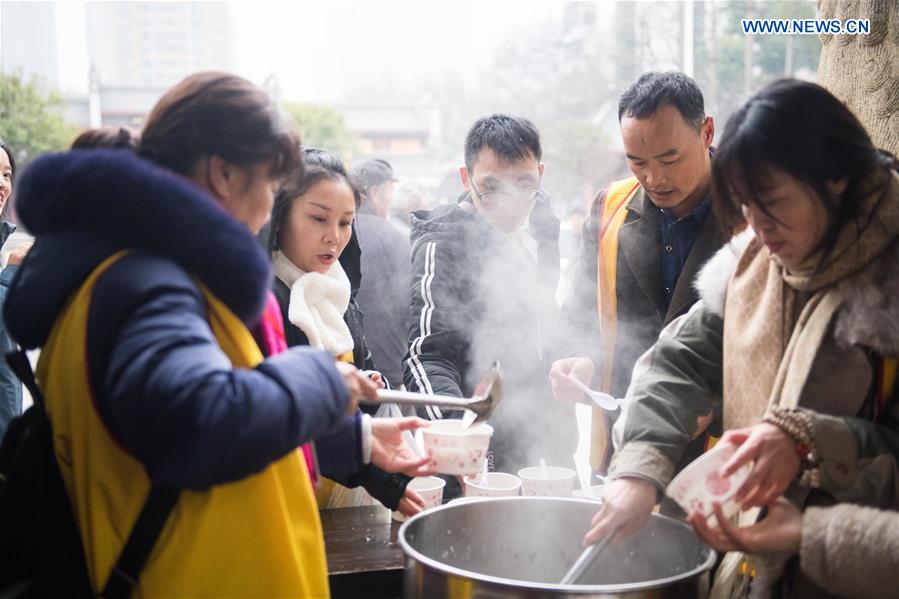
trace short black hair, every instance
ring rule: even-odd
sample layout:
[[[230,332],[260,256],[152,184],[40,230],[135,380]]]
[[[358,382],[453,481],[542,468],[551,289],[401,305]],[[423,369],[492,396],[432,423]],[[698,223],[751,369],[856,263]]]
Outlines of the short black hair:
[[[532,156],[539,162],[542,156],[539,133],[533,123],[527,119],[506,114],[495,114],[479,119],[472,127],[465,138],[465,166],[471,171],[481,149],[486,146],[495,152],[501,158],[508,161],[516,161]]]
[[[662,107],[668,105],[675,107],[680,113],[685,121],[697,129],[701,128],[705,115],[703,94],[697,83],[683,72],[649,72],[644,74],[623,93],[619,100],[618,118],[620,123],[623,115],[638,119],[648,118],[654,114]]]

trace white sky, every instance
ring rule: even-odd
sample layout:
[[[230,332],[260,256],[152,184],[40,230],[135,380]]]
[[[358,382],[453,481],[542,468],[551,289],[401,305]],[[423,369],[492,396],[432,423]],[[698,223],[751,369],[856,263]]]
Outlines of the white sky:
[[[372,80],[409,87],[422,78],[452,71],[464,75],[489,63],[495,44],[522,31],[527,25],[560,16],[563,0],[395,0],[387,2],[380,0],[231,0],[229,4],[234,50],[234,71],[260,84],[271,74],[277,75],[284,99],[307,101],[353,101],[347,94]],[[86,92],[88,67],[84,1],[58,2],[57,31],[61,87],[66,92]]]
[[[61,1],[56,3],[56,28],[58,63],[60,87],[63,92],[73,92],[86,93],[88,86],[88,59],[86,29],[86,18],[85,3],[80,1]]]
[[[342,1],[260,2],[237,0],[231,2],[232,19],[238,31],[238,71],[254,80],[262,80],[271,72],[277,72],[284,97],[303,100],[338,100],[367,80],[410,87],[418,79],[450,71],[465,74],[487,63],[494,45],[526,24],[551,16],[561,8],[561,2],[511,2],[507,0],[449,1]]]

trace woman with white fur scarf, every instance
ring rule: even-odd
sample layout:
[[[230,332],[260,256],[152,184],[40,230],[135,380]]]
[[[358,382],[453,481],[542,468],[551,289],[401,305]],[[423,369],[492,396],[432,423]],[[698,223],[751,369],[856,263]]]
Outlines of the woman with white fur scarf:
[[[275,278],[273,290],[281,308],[287,346],[309,345],[328,350],[339,360],[353,363],[357,368],[367,371],[373,380],[383,387],[386,383],[376,370],[362,335],[362,315],[354,299],[361,279],[359,264],[360,249],[352,227],[359,201],[359,191],[348,178],[343,163],[329,152],[308,148],[304,152],[305,168],[288,176],[277,194],[270,224],[268,244],[272,256]],[[431,474],[425,457],[414,461],[414,467],[392,474],[397,457],[414,460],[413,450],[404,444],[402,457],[384,453],[379,439],[397,440],[403,433],[427,425],[418,418],[373,418],[360,412],[357,416],[360,451],[341,440],[330,437],[316,441],[316,450],[323,475],[346,487],[362,486],[385,506],[411,517],[425,506],[421,497],[407,486],[412,477]],[[328,507],[334,488],[326,482],[318,492],[320,508]]]

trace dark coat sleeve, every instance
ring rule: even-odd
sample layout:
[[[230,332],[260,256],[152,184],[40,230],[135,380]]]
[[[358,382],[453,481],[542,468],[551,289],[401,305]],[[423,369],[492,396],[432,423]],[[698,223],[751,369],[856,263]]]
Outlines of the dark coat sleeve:
[[[687,314],[670,326],[681,325],[670,335],[665,330],[650,351],[645,372],[635,371],[629,395],[622,445],[614,454],[609,474],[614,477],[632,476],[647,479],[663,490],[673,476],[675,467],[690,444],[697,427],[698,418],[705,416],[722,403],[723,318],[700,302]]]
[[[388,473],[373,465],[369,464],[359,473],[359,483],[376,499],[392,511],[397,509],[411,478],[400,473]]]
[[[189,276],[175,264],[154,256],[133,254],[119,261],[99,280],[93,296],[88,334],[88,355],[91,381],[101,415],[113,433],[143,464],[154,483],[166,483],[197,489],[236,480],[258,472],[304,443],[330,431],[341,423],[349,395],[329,353],[308,348],[297,348],[268,359],[252,369],[234,368],[217,344],[208,324],[204,299]]]
[[[478,310],[472,306],[472,290],[474,286],[468,266],[450,241],[426,234],[413,243],[411,302],[409,317],[409,347],[404,364],[404,383],[408,389],[418,392],[463,397],[463,377],[468,365],[467,358],[469,352],[471,320]]]
[[[598,241],[600,222],[600,210],[605,197],[605,189],[594,198],[588,217],[583,226],[578,259],[572,271],[572,291],[563,304],[562,313],[562,328],[566,341],[563,352],[570,356],[578,355],[589,357],[598,365],[600,358],[599,328],[597,300]]]
[[[355,477],[363,467],[361,451],[361,427],[362,413],[358,412],[352,416],[345,416],[337,429],[319,437],[315,441],[316,455],[319,469],[323,475],[339,482],[345,486],[358,486]]]
[[[353,416],[345,417],[339,429],[317,439],[315,443],[319,469],[323,475],[346,487],[353,488],[361,485],[376,499],[392,510],[396,509],[411,478],[399,473],[393,474],[384,471],[372,464],[363,464],[361,457],[361,411]]]

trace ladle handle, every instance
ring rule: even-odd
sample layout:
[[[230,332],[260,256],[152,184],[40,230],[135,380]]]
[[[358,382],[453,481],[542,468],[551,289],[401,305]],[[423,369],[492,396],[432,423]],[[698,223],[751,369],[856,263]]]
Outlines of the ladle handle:
[[[573,565],[565,575],[560,582],[561,585],[569,585],[576,584],[580,578],[593,564],[609,543],[617,530],[609,534],[584,550]]]
[[[448,396],[427,394],[389,389],[380,389],[377,391],[378,397],[376,401],[365,399],[360,399],[359,403],[366,404],[394,403],[402,405],[423,406],[433,406],[454,408],[467,408],[471,403],[472,399],[467,399]]]

